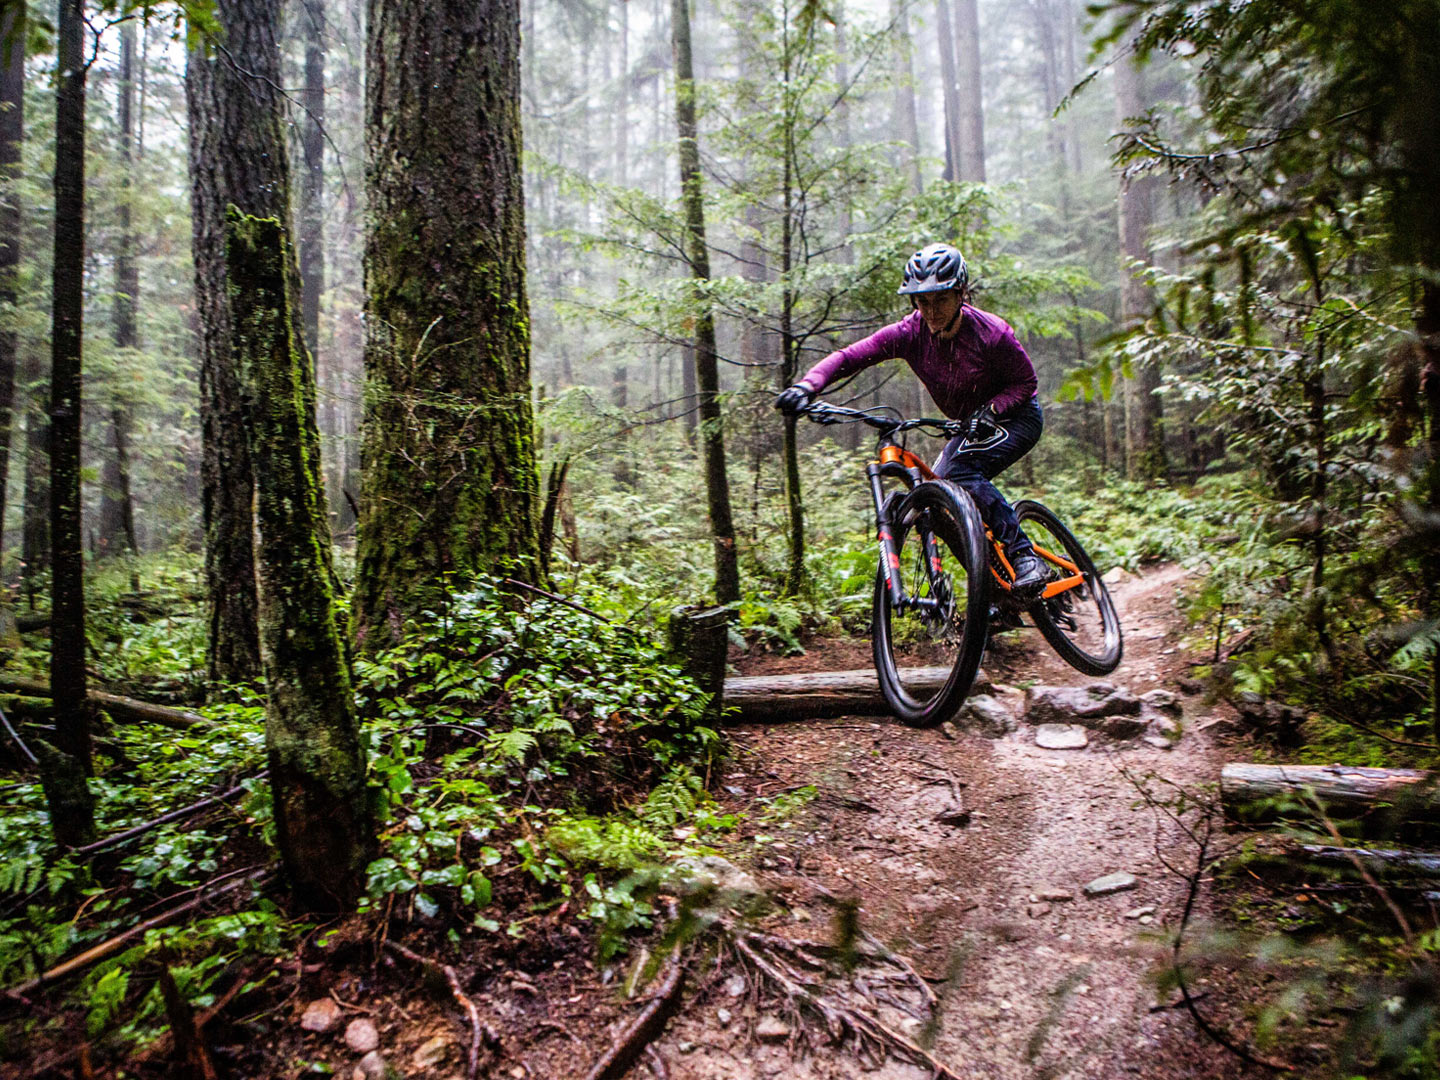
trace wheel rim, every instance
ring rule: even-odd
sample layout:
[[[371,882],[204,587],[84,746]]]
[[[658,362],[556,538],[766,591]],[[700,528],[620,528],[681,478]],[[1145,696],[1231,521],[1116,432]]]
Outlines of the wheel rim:
[[[1038,601],[1036,606],[1046,614],[1054,628],[1079,653],[1098,666],[1110,663],[1120,648],[1120,628],[1116,617],[1091,562],[1072,540],[1055,529],[1042,517],[1022,514],[1022,525],[1045,565],[1052,584],[1079,576],[1081,583]],[[1061,564],[1053,556],[1057,556],[1073,565],[1079,573]]]
[[[933,511],[925,509],[911,521],[896,524],[895,535],[899,558],[899,570],[911,605],[897,610],[892,607],[885,589],[881,588],[885,644],[893,664],[895,689],[909,710],[923,711],[944,694],[957,674],[956,667],[966,643],[965,632],[971,585],[953,530],[943,524],[935,536],[942,572],[934,579],[926,570],[927,557],[922,538],[922,524],[930,524]]]

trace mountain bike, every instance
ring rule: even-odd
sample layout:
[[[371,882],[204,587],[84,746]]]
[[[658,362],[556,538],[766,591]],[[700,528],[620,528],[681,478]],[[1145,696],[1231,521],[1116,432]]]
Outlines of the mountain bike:
[[[1091,558],[1059,517],[1036,501],[1024,499],[1014,505],[1021,523],[1051,575],[1037,599],[1025,603],[1010,594],[1015,575],[1002,545],[995,539],[966,490],[936,475],[928,464],[904,445],[904,434],[913,431],[949,438],[965,434],[969,423],[939,418],[902,419],[883,409],[863,410],[814,401],[800,412],[818,424],[863,423],[879,432],[878,453],[865,469],[876,514],[879,559],[872,611],[872,648],[880,689],[895,716],[910,726],[931,727],[955,715],[971,689],[992,629],[1022,627],[1022,612],[1064,661],[1088,675],[1104,675],[1116,669],[1123,652],[1120,624],[1112,600]]]

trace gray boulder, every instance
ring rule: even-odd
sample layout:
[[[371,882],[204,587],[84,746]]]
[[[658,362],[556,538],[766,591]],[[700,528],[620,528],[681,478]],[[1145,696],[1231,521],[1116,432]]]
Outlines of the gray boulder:
[[[1143,705],[1175,717],[1181,716],[1183,712],[1183,707],[1178,697],[1171,691],[1160,688],[1155,688],[1141,695],[1140,699]]]
[[[752,910],[764,905],[768,896],[757,880],[730,861],[718,856],[689,856],[678,860],[670,867],[670,886],[676,893],[702,909],[731,909]]]
[[[1016,729],[1017,721],[1010,709],[997,698],[988,694],[972,694],[965,702],[956,718],[961,727],[981,735],[998,738]]]
[[[1093,728],[1103,728],[1099,721],[1109,717],[1138,715],[1141,709],[1141,700],[1128,690],[1105,682],[1096,682],[1083,687],[1064,687],[1034,686],[1027,691],[1025,721],[1036,725],[1049,723],[1066,724],[1078,723]]]

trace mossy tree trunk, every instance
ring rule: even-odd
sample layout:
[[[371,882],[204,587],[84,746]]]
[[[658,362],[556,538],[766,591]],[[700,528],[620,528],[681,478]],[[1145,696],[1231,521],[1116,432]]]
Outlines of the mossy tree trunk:
[[[249,216],[231,208],[228,216],[226,265],[234,364],[254,471],[260,642],[267,695],[266,738],[278,840],[286,875],[299,896],[313,908],[348,908],[364,889],[364,871],[374,846],[374,829],[366,805],[364,769],[346,648],[336,623],[331,540],[316,427],[313,370],[293,315],[292,297],[298,293],[298,274],[283,223]]]
[[[530,353],[521,162],[519,0],[369,0],[367,32],[367,182],[365,404],[355,617],[357,636],[364,649],[396,639],[406,618],[442,600],[448,582],[495,569],[533,579],[539,573],[537,513],[539,499],[530,387]]]
[[[676,105],[680,174],[686,226],[686,255],[696,287],[695,343],[694,362],[702,454],[706,478],[709,513],[716,568],[716,598],[721,605],[740,600],[738,565],[725,456],[723,425],[719,397],[718,362],[713,312],[703,290],[710,277],[698,139],[688,0],[672,0],[672,42],[675,60]]]
[[[225,272],[225,211],[229,204],[256,216],[288,220],[289,185],[279,53],[280,0],[226,0],[217,6],[220,42],[203,42],[190,54],[185,85],[191,133],[189,159],[192,189],[192,241],[201,332],[202,511],[206,537],[206,572],[209,624],[207,667],[211,682],[245,681],[260,674],[252,524],[253,473],[240,408],[240,391],[233,368]]]

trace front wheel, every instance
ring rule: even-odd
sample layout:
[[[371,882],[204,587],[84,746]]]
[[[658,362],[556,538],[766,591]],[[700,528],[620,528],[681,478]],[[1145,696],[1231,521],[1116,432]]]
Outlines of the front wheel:
[[[1106,586],[1081,544],[1055,514],[1037,502],[1023,499],[1014,506],[1020,523],[1051,575],[1043,596],[1028,609],[1037,628],[1062,659],[1077,670],[1093,676],[1107,675],[1119,665],[1123,652],[1120,622]]]
[[[978,670],[987,638],[989,601],[984,534],[978,512],[966,493],[943,481],[920,484],[908,493],[894,493],[886,503],[899,562],[891,570],[900,575],[905,594],[905,605],[893,607],[883,565],[877,573],[873,609],[872,644],[879,685],[886,702],[897,717],[910,726],[931,727],[949,719],[964,702]],[[926,550],[928,537],[934,561]]]

